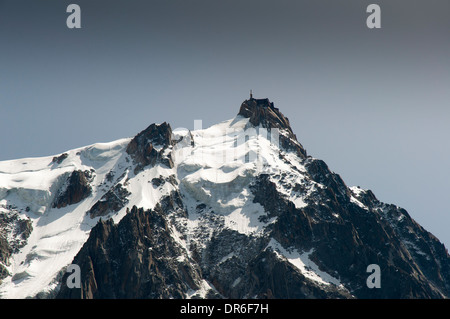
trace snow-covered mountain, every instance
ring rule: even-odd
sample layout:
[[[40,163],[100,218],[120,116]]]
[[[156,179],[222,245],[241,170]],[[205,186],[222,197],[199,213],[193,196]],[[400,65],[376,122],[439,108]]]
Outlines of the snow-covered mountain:
[[[378,201],[372,191],[348,186],[320,160],[309,156],[294,134],[286,117],[267,99],[250,99],[243,102],[236,117],[205,129],[173,131],[168,123],[153,124],[135,136],[108,143],[96,144],[48,157],[23,159],[0,162],[0,298],[343,298],[450,298],[450,256],[442,243],[413,220],[403,208]],[[67,287],[69,263],[81,268],[81,289]],[[367,267],[374,264],[380,267],[381,288],[369,288]]]

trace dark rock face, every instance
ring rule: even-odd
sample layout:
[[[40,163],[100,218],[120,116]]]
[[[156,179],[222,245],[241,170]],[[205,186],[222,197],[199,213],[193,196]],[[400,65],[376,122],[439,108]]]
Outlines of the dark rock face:
[[[110,189],[106,194],[102,196],[102,198],[94,204],[88,212],[91,218],[108,215],[109,213],[113,213],[118,211],[124,207],[128,202],[127,196],[131,194],[123,187],[123,185],[119,183]]]
[[[290,126],[289,120],[278,110],[280,109],[274,107],[273,103],[266,99],[254,99],[253,98],[244,101],[241,106],[238,115],[249,118],[249,122],[254,126],[260,126],[270,130],[275,128],[280,130],[280,144],[284,149],[295,151],[299,157],[304,158],[308,155],[303,147],[298,141]]]
[[[20,248],[26,245],[28,237],[29,237],[32,231],[32,222],[28,219],[23,219],[19,217],[19,213],[13,209],[6,213],[0,213],[0,281],[10,275],[5,266],[9,264],[9,259],[12,254],[19,252]]]
[[[8,263],[9,256],[11,255],[11,249],[5,237],[1,235],[0,236],[0,284],[2,280],[10,275],[8,271],[4,265]]]
[[[340,289],[332,285],[320,288],[311,280],[300,274],[292,264],[280,259],[275,251],[267,247],[269,241],[268,237],[255,238],[247,236],[231,230],[225,229],[213,237],[202,254],[203,258],[200,262],[204,277],[213,284],[222,297],[235,299],[260,298],[297,298],[301,299],[310,298],[351,298],[350,294],[344,289]]]
[[[172,131],[170,125],[165,122],[159,125],[155,124],[151,124],[148,128],[141,132],[132,139],[127,147],[126,151],[136,163],[135,175],[149,165],[153,166],[158,162],[162,163],[171,168],[173,167],[173,162],[170,154],[164,154],[167,148],[174,145],[176,141],[172,141]]]
[[[280,112],[278,108],[275,108],[273,104],[267,99],[250,99],[244,101],[241,106],[238,115],[240,115],[249,118],[250,123],[256,126],[261,125],[266,128],[272,128],[287,129],[293,136],[293,133],[288,119]]]
[[[329,187],[311,193],[308,206],[298,209],[277,192],[277,185],[271,182],[268,175],[259,176],[252,189],[255,195],[255,201],[260,203],[268,212],[269,216],[278,216],[277,220],[273,225],[273,237],[285,247],[293,246],[302,251],[313,251],[310,257],[323,271],[340,279],[356,298],[441,298],[450,294],[449,286],[450,276],[449,272],[450,258],[443,245],[411,219],[405,211],[392,205],[384,206],[375,198],[371,192],[364,196],[364,202],[371,205],[372,209],[368,212],[350,200],[350,191],[336,174],[330,172],[322,162],[309,166],[315,180],[319,180]],[[371,264],[380,265],[382,277],[382,289],[369,289],[365,284],[368,274],[365,269]],[[402,215],[402,228],[394,224]],[[412,246],[407,243],[417,243]]]
[[[340,199],[344,200],[348,200],[351,194],[348,188],[345,183],[339,175],[334,173],[330,171],[327,165],[324,161],[318,159],[314,159],[308,158],[305,162],[305,166],[311,179],[316,182],[324,185],[332,191],[335,195],[340,197]]]
[[[402,248],[406,249],[405,255],[406,259],[419,274],[418,279],[425,278],[436,294],[444,294],[448,298],[450,291],[450,257],[446,248],[436,237],[427,231],[413,219],[409,215],[404,209],[391,204],[380,203],[375,197],[371,191],[365,193],[359,193],[356,197],[367,202],[367,198],[374,198],[367,206],[371,207],[371,211],[380,213],[380,217],[392,230],[395,236],[401,243]],[[403,288],[405,283],[398,284]]]
[[[313,282],[298,272],[293,265],[282,261],[277,257],[273,251],[267,250],[261,253],[250,265],[249,270],[249,287],[251,292],[255,292],[254,296],[259,299],[263,298],[290,299],[325,299],[329,298],[338,299],[351,299],[352,297],[347,291],[338,289],[336,286],[327,286],[319,287]]]
[[[159,187],[163,185],[167,182],[175,186],[176,185],[178,184],[176,180],[175,175],[171,175],[168,177],[164,177],[162,176],[153,178],[151,182],[152,182],[152,184],[155,188]]]
[[[117,226],[111,220],[99,222],[92,230],[89,238],[72,263],[79,265],[83,275],[81,289],[69,288],[64,284],[67,280],[67,273],[62,280],[62,285],[57,298],[157,298],[182,298],[187,290],[200,288],[195,284],[199,281],[200,271],[189,262],[179,259],[180,255],[187,258],[171,236],[168,223],[164,217],[164,212],[157,209],[148,211],[133,207],[128,215],[124,217]]]
[[[55,199],[52,206],[54,208],[59,208],[78,203],[92,194],[92,187],[88,184],[92,176],[90,171],[85,171],[77,170],[72,172],[67,181],[66,186]]]
[[[68,154],[66,153],[64,153],[59,156],[55,157],[53,157],[52,162],[53,163],[61,164],[68,156]]]

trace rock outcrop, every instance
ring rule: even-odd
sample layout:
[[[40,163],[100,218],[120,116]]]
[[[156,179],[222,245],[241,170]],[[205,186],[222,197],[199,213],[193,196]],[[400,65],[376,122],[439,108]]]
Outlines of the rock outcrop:
[[[278,129],[280,133],[279,140],[280,145],[285,149],[295,151],[300,158],[307,158],[307,152],[299,142],[293,132],[288,119],[280,112],[278,108],[274,107],[274,104],[267,99],[258,99],[250,98],[252,99],[246,100],[242,103],[238,114],[249,119],[249,123],[256,127],[259,126],[265,128],[269,131],[273,129]]]
[[[57,156],[53,157],[52,162],[52,163],[61,164],[68,156],[68,154],[66,153],[64,153],[59,156]]]
[[[72,263],[79,265],[83,274],[81,288],[69,288],[64,284],[67,280],[68,273],[62,279],[62,286],[56,298],[97,298],[101,299],[108,298],[183,298],[187,290],[196,290],[201,288],[195,283],[199,282],[200,270],[188,261],[187,257],[179,245],[172,238],[169,224],[165,217],[165,212],[159,209],[145,211],[134,206],[126,216],[116,226],[111,220],[100,221],[92,230],[89,238]]]
[[[172,139],[172,129],[168,123],[165,122],[161,124],[151,124],[148,128],[141,132],[132,139],[127,147],[126,151],[133,159],[136,165],[134,170],[135,174],[143,170],[147,166],[153,166],[158,162],[162,163],[170,168],[173,167],[173,163],[170,152],[166,151],[176,143]]]
[[[127,196],[130,194],[123,186],[120,182],[114,186],[106,193],[102,197],[101,199],[94,204],[88,212],[89,216],[93,218],[107,215],[111,213],[117,212],[124,207],[128,202]]]
[[[378,208],[366,211],[344,194],[351,191],[340,188],[334,190],[336,176],[322,166],[323,171],[315,171],[316,178],[320,177],[329,187],[311,192],[309,196],[309,204],[303,208],[297,208],[277,191],[277,185],[270,181],[269,176],[261,174],[252,188],[255,195],[255,201],[260,203],[269,213],[270,217],[277,217],[276,222],[271,225],[274,238],[285,247],[295,247],[300,251],[312,251],[309,256],[324,272],[336,276],[356,298],[441,298],[449,294],[450,273],[448,269],[450,259],[443,246],[415,223],[404,211],[394,206],[384,207],[376,199],[372,199],[371,205]],[[370,289],[364,284],[368,275],[366,269],[369,264],[377,264],[381,268],[383,289]],[[401,215],[407,228],[393,226],[388,219],[391,215],[396,216]],[[422,249],[407,244],[413,239],[421,245]],[[399,229],[407,233],[409,240],[405,240]],[[432,251],[439,251],[438,256],[444,260],[435,257]],[[423,257],[424,250],[428,259]]]
[[[54,208],[59,208],[78,203],[92,194],[92,188],[89,183],[89,182],[92,177],[92,173],[88,171],[75,170],[71,173],[62,189],[58,195],[56,196],[52,206]]]
[[[0,212],[0,284],[2,280],[10,275],[6,267],[9,265],[9,261],[12,254],[19,252],[22,247],[24,247],[33,229],[31,220],[27,218],[21,218],[18,211],[10,206],[8,212]]]

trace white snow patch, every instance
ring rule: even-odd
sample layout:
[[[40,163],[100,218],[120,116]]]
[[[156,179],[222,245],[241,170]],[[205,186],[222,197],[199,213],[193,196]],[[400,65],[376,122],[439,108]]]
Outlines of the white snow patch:
[[[241,277],[239,277],[235,279],[231,286],[233,288],[237,286],[241,281]]]
[[[320,284],[327,285],[332,284],[336,286],[341,286],[343,287],[339,279],[333,277],[327,273],[320,270],[318,266],[314,262],[309,259],[309,255],[314,251],[312,250],[306,252],[300,253],[296,250],[289,251],[282,247],[281,244],[272,238],[266,248],[270,248],[276,253],[279,258],[286,260],[296,267],[304,276]]]
[[[225,256],[220,260],[218,264],[222,264],[223,263],[234,256],[235,255],[234,252],[230,252],[229,254]]]
[[[365,190],[361,189],[360,187],[354,186],[353,187],[349,187],[352,193],[356,195],[350,197],[350,201],[353,203],[366,210],[368,210],[368,207],[359,201],[355,196],[360,196],[363,193],[365,193]]]
[[[359,207],[365,209],[363,210],[368,210],[368,207],[362,203],[357,199],[353,196],[351,196],[350,199],[351,202],[354,203],[359,206]]]
[[[191,299],[195,296],[196,298],[201,297],[199,298],[205,299],[208,292],[211,290],[215,291],[215,290],[206,280],[202,279],[202,280],[200,283],[200,288],[197,290],[190,289],[186,294],[186,299]]]

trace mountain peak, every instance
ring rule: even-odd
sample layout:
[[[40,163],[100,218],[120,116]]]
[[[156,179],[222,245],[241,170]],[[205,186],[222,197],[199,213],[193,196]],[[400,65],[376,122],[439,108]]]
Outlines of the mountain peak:
[[[256,126],[260,126],[268,128],[274,128],[285,129],[289,131],[289,133],[293,134],[288,118],[283,115],[274,105],[268,98],[256,99],[251,95],[250,99],[245,100],[241,105],[238,115],[240,115],[249,118],[250,123]]]
[[[171,158],[165,158],[164,151],[169,146],[173,145],[172,136],[172,130],[170,124],[165,122],[161,124],[152,124],[147,128],[135,136],[130,142],[127,147],[126,152],[133,158],[137,165],[135,169],[135,173],[139,172],[146,166],[151,165],[155,165],[158,160],[166,164],[167,166],[172,167],[172,162]]]
[[[280,112],[268,98],[257,99],[253,98],[253,94],[251,92],[250,98],[244,101],[241,105],[238,115],[248,118],[250,123],[254,126],[260,126],[269,129],[278,129],[285,132],[284,133],[280,132],[280,142],[284,148],[294,150],[301,158],[305,158],[307,155],[306,151],[298,141],[290,125],[289,119]]]

